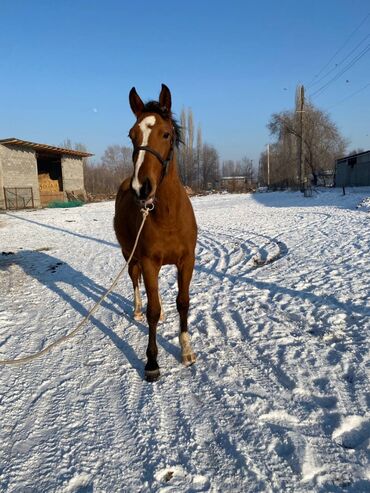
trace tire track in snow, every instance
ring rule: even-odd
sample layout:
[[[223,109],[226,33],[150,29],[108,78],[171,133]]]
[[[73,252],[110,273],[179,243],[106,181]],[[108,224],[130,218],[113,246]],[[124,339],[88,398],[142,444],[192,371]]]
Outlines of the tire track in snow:
[[[184,376],[186,383],[181,401],[181,411],[182,419],[186,424],[186,428],[189,432],[191,448],[187,453],[188,459],[191,463],[195,461],[201,466],[201,473],[212,481],[217,481],[218,486],[224,489],[230,489],[234,491],[251,491],[248,487],[249,482],[259,480],[251,467],[247,466],[244,456],[234,442],[230,442],[225,426],[228,416],[218,411],[220,402],[204,377],[206,372],[203,368],[195,373]],[[202,390],[200,395],[197,389],[198,385]],[[261,479],[261,484],[266,484]]]
[[[291,433],[293,437],[291,441],[293,449],[289,452],[289,457],[275,457],[277,463],[282,463],[282,469],[272,471],[264,471],[261,477],[278,478],[279,485],[284,485],[284,491],[297,491],[297,486],[302,478],[304,465],[300,464],[300,469],[293,470],[291,478],[286,477],[286,471],[288,467],[288,463],[284,465],[284,460],[288,460],[298,446],[302,449],[302,437],[304,441],[302,452],[309,446],[316,460],[322,470],[331,476],[338,476],[344,457],[342,450],[332,439],[331,435],[327,436],[321,426],[312,423],[307,417],[305,406],[296,400],[289,389],[290,385],[282,385],[281,378],[277,378],[274,372],[268,371],[268,361],[263,362],[260,358],[253,359],[253,351],[244,351],[244,345],[240,344],[231,349],[226,339],[218,342],[227,359],[229,367],[237,371],[241,382],[248,382],[248,388],[253,388],[252,393],[256,397],[261,398],[269,402],[268,408],[272,410],[263,421],[262,425],[273,430],[280,429]],[[252,412],[248,406],[244,409],[240,409],[236,412],[236,416],[250,416],[251,423],[261,423],[260,415]],[[279,444],[280,440],[279,436],[273,433],[267,438],[264,430],[264,440],[272,444],[277,438],[276,449],[269,449],[269,455],[287,446]],[[225,413],[225,396],[217,395],[216,400],[223,403],[223,413],[229,423],[232,417]],[[257,445],[254,440],[250,454],[254,459]],[[210,388],[220,388],[217,379],[210,384]],[[218,379],[222,371],[222,367],[215,372]],[[253,431],[250,427],[247,436],[254,436]],[[217,342],[212,339],[211,347],[216,346]],[[257,438],[260,432],[258,427],[255,432]],[[290,417],[286,422],[287,409]],[[261,391],[255,388],[255,384],[259,385]],[[301,440],[296,443],[299,435]]]
[[[336,444],[334,444],[331,438],[324,435],[323,431],[320,427],[316,431],[316,435],[312,437],[312,427],[307,425],[303,426],[301,422],[300,430],[303,435],[310,439],[310,447],[315,442],[314,448],[316,456],[321,464],[332,464],[341,463],[343,459],[341,452]],[[228,292],[224,287],[226,282],[224,282],[221,289],[221,293],[214,292],[215,299],[213,307],[209,307],[211,313],[216,313],[219,315],[215,318],[222,324],[221,333],[225,335],[229,332],[230,322],[233,317],[229,317],[223,312],[221,316],[215,310],[219,304],[220,298]],[[262,379],[262,388],[271,389],[271,384],[278,385],[287,380],[278,375],[272,379],[270,372],[268,381],[264,376],[258,375],[257,379],[261,385]],[[249,376],[255,374],[253,371],[260,361],[254,362],[250,365],[239,365],[244,359],[241,353],[241,349],[239,346],[237,356],[234,360],[236,365],[244,367],[244,372],[248,372]],[[208,237],[208,241],[211,246],[213,254],[217,255],[219,251],[217,247],[221,242],[217,241],[214,235],[212,238]],[[239,314],[233,315],[240,319],[235,322],[234,333],[239,332],[242,321]],[[276,406],[276,398],[282,394],[281,388],[276,388],[274,394],[274,403]],[[286,408],[286,402],[281,402],[281,409]],[[331,467],[331,473],[336,473],[335,467]],[[291,381],[288,380],[287,388],[291,387]],[[246,360],[250,357],[250,353],[246,355]],[[224,351],[228,341],[225,341]],[[341,401],[347,400],[342,396]],[[239,276],[244,275],[241,270]],[[226,322],[222,319],[227,318]]]
[[[266,444],[273,436],[268,437],[269,431],[266,427],[261,434],[261,425],[251,412],[249,406],[252,399],[244,398],[241,384],[241,396],[229,395],[226,385],[217,381],[222,370],[214,372],[212,367],[204,371],[202,375],[202,394],[195,394],[196,399],[200,402],[206,402],[209,407],[213,408],[213,412],[208,417],[212,424],[213,433],[215,440],[227,455],[222,461],[225,465],[229,453],[230,469],[228,475],[238,474],[238,470],[243,470],[243,485],[236,483],[234,487],[239,491],[249,491],[248,485],[252,480],[255,484],[259,482],[260,491],[270,487],[274,490],[274,486],[277,481],[285,491],[294,491],[294,485],[299,480],[293,472],[289,471],[289,465],[281,461],[279,457],[272,451],[267,452]],[[234,431],[243,437],[242,441],[238,440],[237,442],[233,440]],[[217,412],[221,401],[223,405],[221,409]],[[196,392],[199,387],[194,385]]]
[[[311,229],[318,231],[316,227],[320,225],[325,228],[328,222],[333,219],[333,216],[327,213],[313,212],[306,213],[299,213],[293,218],[298,224],[292,228],[292,227],[279,228],[279,234],[273,234],[274,230],[269,234],[264,230],[260,234],[242,227],[237,228],[227,227],[228,233],[220,232],[219,229],[213,229],[207,228],[206,232],[211,240],[220,235],[231,240],[238,240],[242,246],[246,243],[250,244],[256,248],[256,256],[258,254],[259,249],[264,249],[267,245],[271,244],[272,246],[276,245],[277,249],[281,251],[281,256],[276,258],[277,260],[289,252],[289,247],[281,240],[277,240],[282,236],[286,237],[287,234],[294,232],[299,228],[302,233],[302,237],[304,237],[304,231]],[[323,217],[325,219],[303,224],[300,222],[301,218],[306,216],[310,217],[315,216]],[[261,247],[261,239],[267,240],[267,242],[263,242]],[[294,248],[298,245],[296,244],[291,247]],[[254,241],[256,238],[258,241]]]
[[[221,287],[217,285],[216,287],[212,289],[209,298],[213,298],[213,307],[210,303],[206,308],[202,307],[202,313],[198,313],[194,325],[197,326],[203,318],[207,320],[206,312],[212,313],[218,327],[219,335],[212,337],[211,347],[218,347],[222,352],[226,352],[228,362],[228,366],[234,369],[237,367],[241,377],[241,381],[255,377],[255,381],[259,384],[263,393],[268,394],[268,389],[271,388],[271,382],[265,378],[265,375],[260,371],[256,377],[256,370],[259,366],[242,355],[239,347],[237,352],[228,347],[229,342],[226,336],[229,330],[230,324],[224,322],[223,318],[225,314],[217,316],[218,314],[215,309],[219,303],[219,299],[223,297],[226,292],[230,291],[230,283],[223,283]],[[289,483],[292,479],[287,476],[285,463],[280,466],[276,465],[273,470],[268,471],[266,470],[262,475],[259,471],[260,477],[268,477],[275,480],[279,479],[280,483],[289,490],[293,491],[293,486],[289,487]],[[218,401],[223,401],[223,416],[227,422],[233,422],[237,429],[242,425],[236,421],[241,416],[248,416],[248,409],[238,410],[235,415],[225,413],[225,400],[222,396],[214,395],[213,398],[215,407]],[[256,444],[259,441],[260,431],[253,428],[252,423],[249,423],[249,427],[245,434],[253,437],[253,445],[250,449],[247,460],[249,464],[253,461],[253,456],[256,452]],[[217,382],[210,382],[209,388],[217,388]],[[235,326],[235,332],[241,336],[239,326]],[[278,388],[278,395],[282,393],[280,385]],[[262,447],[261,454],[266,454],[266,451]],[[220,367],[216,374],[223,373]],[[276,464],[280,462],[276,457]],[[298,478],[293,478],[293,482]],[[208,374],[206,372],[205,380]]]
[[[256,268],[265,266],[271,264],[284,257],[288,254],[289,250],[286,244],[282,241],[278,241],[274,238],[270,238],[264,235],[251,235],[257,238],[267,239],[268,241],[259,243],[243,236],[239,230],[237,236],[221,233],[216,233],[211,235],[206,233],[202,237],[206,237],[209,245],[214,245],[213,249],[217,257],[220,253],[220,249],[225,249],[224,245],[228,243],[233,246],[233,249],[228,251],[229,259],[225,258],[225,254],[223,254],[225,266],[221,270],[230,275],[236,272],[238,276],[245,275],[251,272]],[[220,272],[220,270],[213,265],[206,267],[212,270]],[[205,242],[204,246],[208,245]]]
[[[364,374],[360,384],[359,377],[354,375],[353,368],[358,362],[353,361],[347,372],[348,377],[346,381],[341,378],[334,378],[335,372],[328,376],[333,393],[339,395],[338,404],[345,415],[357,414],[361,414],[361,411],[364,407],[364,402],[360,401],[366,393],[367,388],[366,377]],[[313,342],[313,336],[308,333],[305,329],[306,324],[303,319],[296,316],[293,318],[286,313],[278,309],[280,318],[286,321],[286,326],[288,329],[292,322],[300,327],[299,336],[302,346],[306,348],[312,346]],[[300,364],[311,377],[310,380],[314,380],[315,376],[310,366],[308,366],[304,358],[300,360]],[[319,341],[317,350],[315,352],[323,351],[329,347],[331,342]],[[340,354],[343,350],[335,350]],[[358,357],[350,355],[357,360]],[[352,377],[354,381],[352,386]],[[319,361],[319,365],[323,364]],[[358,349],[358,344],[355,349]]]
[[[273,410],[271,426],[280,426],[295,433],[299,432],[315,453],[315,458],[318,463],[325,466],[330,474],[339,475],[341,466],[335,466],[343,463],[344,455],[341,447],[332,440],[331,434],[327,434],[321,425],[312,422],[307,413],[305,401],[298,400],[292,392],[295,386],[293,381],[274,366],[269,365],[269,361],[255,355],[254,344],[250,345],[248,351],[244,351],[245,345],[241,344],[233,348],[228,347],[225,339],[224,353],[226,349],[231,366],[238,369],[242,377],[255,380],[265,392],[265,397],[269,402],[269,409]],[[284,423],[284,416],[287,411],[294,420]],[[314,374],[302,360],[300,364],[305,370],[309,370],[313,380]],[[276,423],[274,415],[275,411],[281,416]],[[234,316],[228,317],[226,323],[231,323]],[[324,404],[328,403],[330,410],[331,404],[328,398]],[[259,416],[255,414],[255,420],[259,421]],[[262,364],[262,370],[258,367]],[[273,371],[263,371],[270,369]]]
[[[227,237],[218,214],[214,231],[200,229],[197,263],[206,268],[196,270],[192,285],[190,329],[195,325],[193,342],[199,361],[192,369],[182,369],[167,341],[160,338],[177,332],[178,325],[172,290],[175,290],[176,277],[164,272],[164,302],[170,306],[169,320],[158,327],[163,379],[151,387],[139,375],[147,341],[144,324],[137,326],[104,309],[101,314],[105,324],[124,340],[112,349],[110,338],[99,334],[94,327],[83,350],[72,346],[63,347],[50,361],[5,374],[0,394],[0,410],[5,418],[2,433],[12,445],[12,431],[17,439],[11,461],[3,449],[2,461],[7,467],[0,473],[0,489],[19,492],[33,487],[38,477],[40,489],[64,493],[72,477],[89,468],[90,479],[85,491],[155,491],[166,488],[174,491],[196,491],[192,478],[201,473],[205,477],[203,491],[314,491],[315,489],[342,488],[348,478],[361,476],[362,457],[355,450],[346,450],[331,439],[341,416],[365,411],[366,379],[364,373],[366,341],[355,333],[366,322],[365,310],[354,312],[355,317],[347,322],[346,334],[336,343],[308,332],[317,325],[330,328],[330,318],[343,309],[344,303],[334,290],[336,279],[328,277],[332,266],[316,258],[325,241],[331,259],[338,270],[339,285],[344,291],[352,287],[346,283],[346,276],[354,280],[353,271],[360,269],[368,251],[365,232],[351,249],[350,236],[342,233],[340,214],[332,215],[330,228],[338,231],[338,238],[329,238],[319,224],[324,224],[325,216],[311,229],[314,212],[296,220],[297,214],[267,228],[272,223],[264,219],[265,229],[256,229],[289,244],[289,263],[285,259],[249,273],[254,249],[262,248],[265,242],[259,235],[254,239],[238,221]],[[181,463],[185,465],[181,488],[174,484],[175,477],[167,482],[158,480],[158,470]],[[318,275],[331,285],[322,287],[323,291],[333,292],[335,296],[323,299],[315,291],[310,298],[309,285],[314,285]],[[15,313],[14,327],[23,327],[21,299],[10,313]],[[54,329],[34,319],[28,333],[41,329],[49,337]],[[274,291],[273,285],[289,286],[298,281],[302,284],[284,292]],[[15,338],[1,347],[5,354],[16,350]],[[263,252],[265,258],[278,252],[278,247],[267,246]],[[71,374],[69,380],[62,382],[47,375]],[[320,366],[331,371],[332,382],[320,372]],[[122,287],[126,297],[132,298],[130,283]],[[136,355],[136,359],[123,350],[125,342]],[[363,226],[352,214],[349,218],[355,227]],[[28,351],[43,341],[37,335]],[[62,320],[75,319],[76,313],[72,310]],[[359,292],[366,283],[360,279],[355,287]],[[307,244],[300,244],[301,236],[307,234]],[[365,307],[366,302],[358,298],[356,304]],[[317,267],[326,269],[324,272],[314,274]],[[252,240],[244,245],[243,234]],[[303,225],[299,234],[293,234],[297,227]],[[303,298],[294,295],[307,290]],[[24,348],[24,334],[18,337]],[[93,248],[89,254],[98,261]],[[284,221],[295,228],[284,228]],[[14,424],[10,418],[12,409],[15,417]],[[266,211],[266,218],[276,212]],[[92,353],[88,357],[84,354],[84,349]],[[94,273],[97,280],[104,275]],[[37,423],[31,422],[38,415]]]
[[[8,443],[10,432],[12,447],[8,451],[8,456],[12,460],[3,462],[9,466],[2,470],[3,479],[8,483],[8,491],[16,491],[20,484],[25,491],[30,487],[29,471],[37,465],[42,472],[39,483],[40,487],[46,491],[50,488],[50,468],[58,450],[56,433],[57,429],[57,422],[61,420],[57,413],[62,407],[66,397],[65,388],[66,384],[71,378],[71,374],[66,374],[62,377],[52,377],[46,380],[37,375],[42,375],[43,365],[40,361],[22,368],[4,370],[8,373],[8,383],[7,399],[11,399],[11,412],[3,413],[2,442]],[[27,381],[35,370],[33,381],[38,387],[37,392],[30,393]],[[9,409],[9,402],[6,407]]]

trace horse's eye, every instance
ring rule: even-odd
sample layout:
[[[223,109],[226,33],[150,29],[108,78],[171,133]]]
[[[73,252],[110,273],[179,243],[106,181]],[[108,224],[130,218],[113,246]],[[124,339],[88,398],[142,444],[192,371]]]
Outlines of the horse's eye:
[[[163,137],[165,138],[163,139],[168,139],[170,137],[170,133],[166,132],[167,133],[164,133]]]

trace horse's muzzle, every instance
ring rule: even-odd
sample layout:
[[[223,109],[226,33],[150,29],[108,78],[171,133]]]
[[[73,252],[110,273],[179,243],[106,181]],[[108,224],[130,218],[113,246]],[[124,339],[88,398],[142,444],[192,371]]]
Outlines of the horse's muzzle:
[[[140,207],[145,208],[149,208],[147,209],[152,210],[154,209],[155,197],[152,197],[145,200],[139,200]]]
[[[150,194],[152,191],[152,186],[149,178],[146,178],[141,186],[139,194],[139,198],[142,202],[142,200],[146,200],[149,198]]]
[[[150,179],[146,178],[141,185],[138,193],[136,189],[134,189],[131,181],[131,188],[135,195],[138,203],[140,207],[148,208],[154,208],[155,196],[155,187],[153,191],[153,188]]]

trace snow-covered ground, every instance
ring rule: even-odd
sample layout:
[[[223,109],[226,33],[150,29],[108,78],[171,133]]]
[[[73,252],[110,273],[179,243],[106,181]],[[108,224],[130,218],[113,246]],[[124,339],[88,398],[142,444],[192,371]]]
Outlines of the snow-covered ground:
[[[0,366],[0,491],[13,492],[289,492],[370,492],[370,472],[368,463],[370,386],[368,377],[370,312],[370,215],[365,198],[370,196],[370,189],[349,190],[343,197],[340,190],[321,191],[311,199],[292,192],[245,195],[217,195],[192,199],[200,229],[196,265],[191,291],[190,329],[198,363],[188,369],[181,366],[177,334],[176,273],[171,266],[161,270],[161,291],[167,316],[158,333],[161,380],[151,385],[142,380],[148,334],[146,324],[132,320],[132,290],[127,274],[93,318],[77,336],[41,358],[21,366]],[[107,288],[123,263],[112,228],[113,202],[87,205],[81,208],[13,212],[0,216],[0,360],[35,353],[57,338],[71,331]]]

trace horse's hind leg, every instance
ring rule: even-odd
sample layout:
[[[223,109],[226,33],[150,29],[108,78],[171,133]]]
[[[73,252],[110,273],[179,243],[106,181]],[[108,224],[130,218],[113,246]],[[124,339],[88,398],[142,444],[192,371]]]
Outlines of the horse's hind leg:
[[[143,321],[142,305],[141,296],[140,294],[139,283],[141,275],[141,269],[138,263],[131,262],[129,266],[129,274],[131,278],[133,284],[134,294],[134,319],[139,321]]]
[[[161,308],[159,321],[162,322],[165,320],[165,316],[163,306],[163,302],[161,297],[159,293],[160,308]]]
[[[178,266],[178,286],[179,290],[177,298],[177,307],[180,318],[180,330],[179,339],[181,350],[182,363],[187,366],[191,365],[195,362],[196,358],[195,354],[192,349],[190,341],[190,336],[188,333],[188,324],[189,298],[189,288],[194,266],[194,258],[188,257],[182,264]]]

